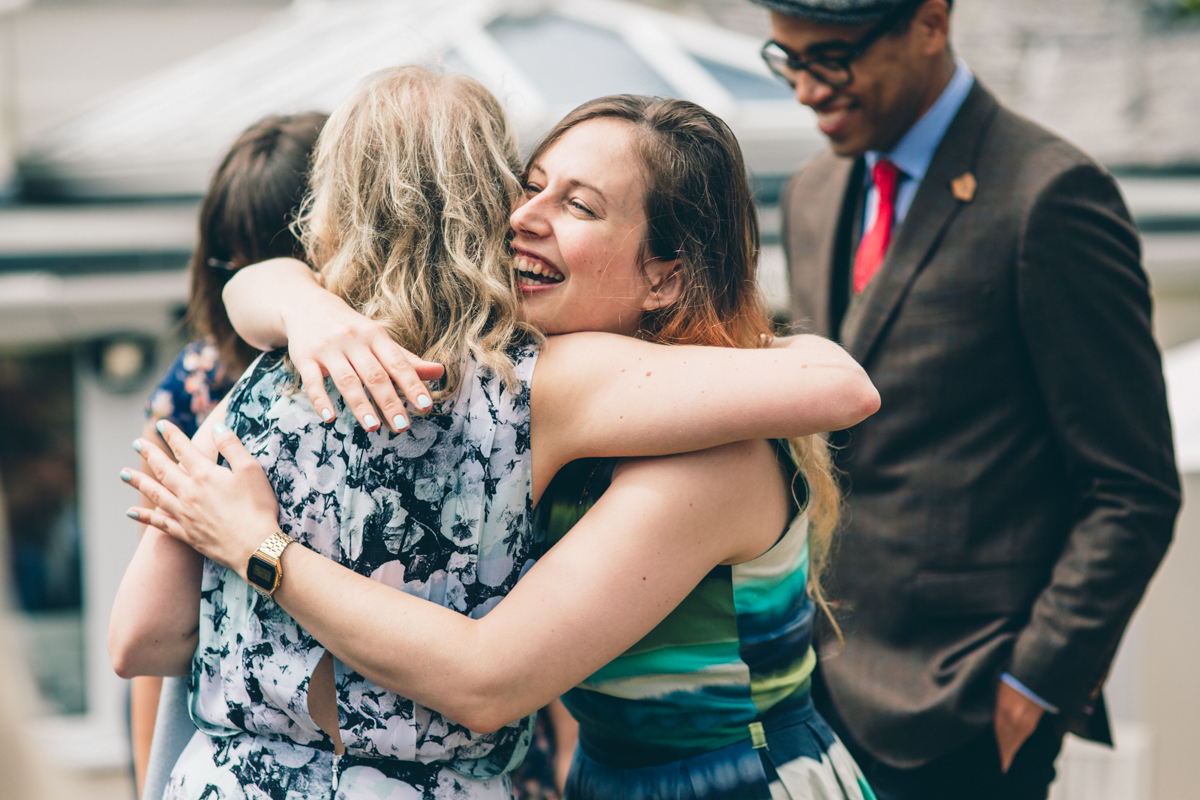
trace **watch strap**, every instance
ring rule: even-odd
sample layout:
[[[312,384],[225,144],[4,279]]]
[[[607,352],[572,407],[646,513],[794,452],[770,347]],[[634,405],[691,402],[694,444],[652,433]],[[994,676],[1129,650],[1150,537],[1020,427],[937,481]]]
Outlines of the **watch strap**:
[[[278,530],[273,533],[260,545],[255,554],[268,559],[274,562],[278,561],[284,549],[296,540]]]
[[[271,565],[274,570],[274,578],[273,585],[268,589],[251,580],[252,586],[261,594],[266,597],[271,597],[273,593],[278,587],[282,578],[282,571],[280,559],[285,548],[296,540],[281,531],[277,530],[268,537],[251,556],[252,560],[256,558]]]

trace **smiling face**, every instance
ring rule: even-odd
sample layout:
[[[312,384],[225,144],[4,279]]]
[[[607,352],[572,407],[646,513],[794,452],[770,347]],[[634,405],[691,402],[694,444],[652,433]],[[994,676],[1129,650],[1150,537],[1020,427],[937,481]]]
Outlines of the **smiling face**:
[[[870,150],[886,152],[892,148],[935,101],[953,74],[954,62],[948,50],[948,8],[944,0],[929,0],[921,5],[910,24],[904,24],[875,41],[852,63],[853,83],[836,90],[803,71],[796,76],[794,88],[798,101],[816,111],[819,129],[829,138],[832,149],[840,155],[858,156]],[[797,58],[846,53],[868,33],[875,25],[845,26],[823,24],[771,12],[772,39]]]
[[[527,319],[549,334],[583,331],[602,331],[630,335],[636,334],[644,312],[662,304],[663,298],[653,292],[664,266],[659,260],[643,263],[647,221],[645,210],[646,185],[639,156],[633,147],[634,125],[614,118],[597,118],[571,127],[529,167],[524,196],[511,218],[514,261]]]

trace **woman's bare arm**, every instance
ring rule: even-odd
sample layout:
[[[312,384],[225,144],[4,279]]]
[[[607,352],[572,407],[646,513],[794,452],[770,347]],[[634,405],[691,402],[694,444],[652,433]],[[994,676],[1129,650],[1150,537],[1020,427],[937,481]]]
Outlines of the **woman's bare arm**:
[[[791,337],[787,347],[750,350],[708,347],[667,347],[609,333],[578,333],[549,338],[539,358],[532,393],[535,485],[540,490],[561,466],[574,458],[603,455],[646,456],[695,450],[744,439],[790,437],[850,427],[876,411],[880,398],[865,372],[839,345],[817,336]],[[319,286],[306,265],[292,259],[277,259],[240,270],[228,284],[224,295],[235,329],[257,343],[276,345],[286,342],[317,410],[333,408],[324,392],[323,374],[330,375],[360,423],[372,412],[360,375],[386,417],[404,411],[392,382],[405,386],[409,398],[425,390],[416,377],[415,357],[395,344],[381,326],[361,316]]]
[[[161,691],[162,678],[158,676],[134,676],[130,688],[129,721],[131,746],[136,790],[140,798],[144,784]],[[143,427],[141,439],[169,454],[169,450],[158,434],[153,420],[148,418]],[[147,461],[144,457],[141,461],[143,472],[149,469]],[[152,505],[148,498],[143,497],[143,505]],[[143,525],[141,533],[145,533],[147,528]]]
[[[571,763],[578,740],[579,724],[566,708],[561,699],[556,699],[544,708],[550,719],[554,736],[554,755],[553,764],[555,780],[560,796],[564,796]]]
[[[487,616],[476,620],[363,577],[302,546],[288,546],[282,558],[283,581],[275,594],[276,602],[346,664],[378,684],[436,710],[476,731],[490,731],[541,707],[631,646],[662,620],[715,565],[753,558],[772,545],[787,522],[786,487],[768,443],[740,442],[703,452],[624,463],[596,505],[516,586]],[[258,464],[230,432],[221,432],[216,440],[233,473],[194,460],[186,440],[180,441],[166,435],[187,471],[160,457],[151,462],[162,483],[139,474],[136,484],[162,508],[161,512],[142,511],[145,522],[160,526],[244,576],[248,557],[277,526],[273,512],[244,505],[234,483]]]
[[[185,675],[196,646],[198,631],[201,556],[189,547],[158,530],[150,529],[143,537],[119,587],[110,618],[108,648],[115,672],[124,679],[139,675]]]
[[[111,614],[107,647],[115,670],[123,679],[141,675],[186,675],[198,640],[200,577],[203,557],[192,548],[155,528],[147,527],[118,589]],[[223,420],[226,404],[223,400],[210,414],[196,434],[196,455],[215,463],[216,453],[211,432],[214,423]],[[152,440],[142,438],[143,463],[155,458],[170,459]]]
[[[535,487],[540,488],[568,461],[588,456],[653,456],[707,448],[733,441],[769,438],[788,438],[848,428],[878,410],[879,396],[862,367],[840,346],[819,336],[797,336],[784,348],[745,349],[657,345],[629,337],[600,333],[578,333],[548,338],[536,366],[531,396]]]

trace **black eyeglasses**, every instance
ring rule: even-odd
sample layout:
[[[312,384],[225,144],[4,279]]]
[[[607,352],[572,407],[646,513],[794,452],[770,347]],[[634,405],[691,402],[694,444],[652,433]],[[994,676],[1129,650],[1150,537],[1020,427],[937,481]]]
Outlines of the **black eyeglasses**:
[[[832,42],[816,45],[818,52],[810,58],[802,59],[774,40],[767,41],[760,52],[761,57],[772,72],[793,87],[800,72],[806,71],[819,81],[833,88],[842,88],[851,84],[855,79],[850,65],[879,39],[897,27],[908,11],[914,10],[920,2],[900,4],[877,25],[871,29],[856,43]]]

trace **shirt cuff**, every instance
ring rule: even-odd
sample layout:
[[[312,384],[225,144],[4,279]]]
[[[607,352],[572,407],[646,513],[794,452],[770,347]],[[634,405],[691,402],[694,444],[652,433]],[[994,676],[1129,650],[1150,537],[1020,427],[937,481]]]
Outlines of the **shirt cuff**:
[[[1001,681],[1041,708],[1045,712],[1053,714],[1059,714],[1059,709],[1039,696],[1007,672],[1002,672],[1000,679]]]

